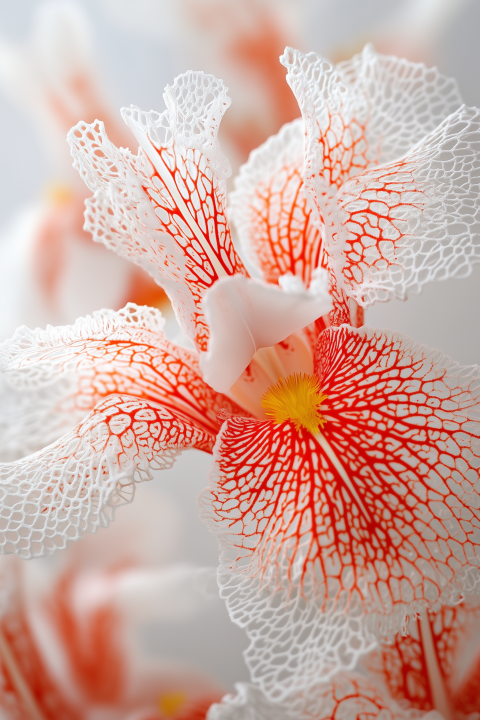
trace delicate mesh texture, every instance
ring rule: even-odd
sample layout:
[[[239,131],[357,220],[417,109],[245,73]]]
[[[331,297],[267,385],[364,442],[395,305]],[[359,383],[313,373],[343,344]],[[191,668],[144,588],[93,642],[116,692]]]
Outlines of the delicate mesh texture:
[[[20,389],[31,388],[39,395],[46,384],[58,379],[59,373],[66,372],[74,373],[78,378],[77,393],[65,398],[58,411],[83,413],[82,417],[102,398],[113,393],[124,394],[158,402],[176,412],[180,412],[201,429],[211,434],[211,440],[218,430],[217,415],[222,409],[228,413],[245,414],[235,403],[213,390],[203,381],[196,354],[170,342],[163,333],[163,319],[159,310],[130,303],[120,311],[103,310],[76,321],[74,325],[31,330],[25,327],[19,328],[12,339],[0,345],[0,362],[10,381]],[[43,392],[49,396],[57,385],[47,385]]]
[[[304,149],[303,121],[299,119],[284,126],[277,135],[272,136],[262,145],[252,152],[247,163],[242,166],[235,182],[235,191],[230,196],[231,212],[244,250],[249,259],[262,273],[266,282],[277,283],[279,277],[289,272],[302,278],[306,286],[310,283],[312,271],[319,265],[321,246],[321,235],[319,230],[314,226],[304,193],[302,176]]]
[[[259,688],[249,684],[240,683],[236,684],[237,695],[226,695],[220,704],[212,705],[206,720],[330,720],[334,719],[359,720],[374,720],[378,718],[382,720],[407,720],[411,715],[395,703],[370,680],[354,673],[340,673],[329,682],[315,685],[306,692],[296,692],[279,704],[266,698]],[[440,720],[441,716],[434,713],[430,720]]]
[[[220,595],[224,599],[232,621],[246,630],[250,643],[244,655],[252,679],[269,698],[275,701],[281,701],[290,693],[308,688],[320,678],[327,680],[341,669],[353,668],[361,654],[366,653],[374,647],[376,640],[362,621],[362,607],[353,602],[347,611],[345,604],[332,602],[318,595],[318,588],[311,577],[305,578],[303,585],[299,576],[284,580],[282,588],[275,580],[244,577],[241,573],[230,572],[228,562],[222,562],[219,574]],[[205,504],[204,494],[200,498],[201,506]],[[235,493],[231,502],[235,503]]]
[[[113,518],[113,508],[120,503],[132,499],[133,482],[151,479],[151,470],[171,467],[176,457],[183,448],[209,446],[212,437],[156,403],[127,396],[112,395],[103,401],[73,430],[45,449],[20,461],[0,465],[0,546],[3,553],[14,552],[25,558],[42,556],[56,549],[65,547],[68,540],[79,539],[86,531],[95,532],[99,526],[106,527]]]
[[[68,135],[77,170],[95,195],[87,204],[85,229],[91,232],[95,239],[145,268],[168,293],[182,328],[201,350],[207,350],[208,331],[201,308],[203,294],[219,277],[245,271],[233,247],[225,211],[225,180],[231,171],[221,152],[217,138],[218,124],[229,102],[224,85],[213,76],[198,72],[189,72],[176,78],[173,86],[167,87],[164,96],[167,109],[164,113],[143,113],[135,108],[122,111],[124,118],[142,146],[137,156],[116,147],[108,140],[102,123],[97,121],[91,125],[79,123]]]
[[[421,63],[415,63],[405,59],[377,54],[371,44],[367,44],[362,52],[336,66],[340,81],[347,87],[349,99],[355,106],[355,115],[365,128],[365,136],[368,144],[367,157],[370,162],[381,163],[390,162],[402,156],[416,143],[433,130],[450,114],[457,110],[463,103],[456,81],[440,74],[437,68],[429,68]]]
[[[287,78],[298,100],[305,122],[306,139],[304,173],[305,189],[316,212],[316,220],[325,232],[325,249],[334,260],[334,269],[340,286],[362,306],[393,297],[405,298],[408,290],[417,291],[427,281],[465,275],[480,256],[478,205],[480,132],[478,111],[462,108],[451,115],[435,130],[436,125],[459,105],[460,100],[455,84],[423,66],[378,56],[369,48],[338,70],[315,54],[304,55],[288,48],[281,61],[289,70]],[[391,163],[383,168],[372,169],[378,162]],[[410,148],[407,158],[401,157]]]
[[[238,230],[241,243],[246,254],[268,282],[277,283],[280,277],[289,273],[301,277],[303,282],[308,285],[312,278],[312,272],[319,266],[328,267],[330,276],[329,290],[335,307],[329,315],[329,323],[336,325],[346,322],[355,325],[344,292],[339,289],[328,254],[322,252],[322,239],[320,230],[314,225],[311,212],[304,194],[302,171],[304,154],[304,134],[301,119],[284,126],[279,133],[251,153],[248,162],[242,166],[236,181],[236,191],[230,195],[232,216]]]
[[[368,613],[367,626],[384,634],[403,626],[405,617],[424,606],[435,607],[470,589],[471,574],[477,575],[480,562],[480,498],[478,487],[480,460],[480,369],[464,367],[400,334],[366,328],[357,330],[344,326],[323,331],[318,341],[316,363],[321,389],[329,397],[321,411],[327,422],[318,438],[289,424],[231,417],[224,423],[215,448],[216,476],[202,498],[203,512],[210,528],[220,536],[224,571],[233,573],[228,602],[235,620],[234,606],[241,608],[242,622],[252,638],[250,665],[267,689],[301,681],[311,673],[313,650],[296,658],[296,643],[303,643],[310,630],[306,619],[318,611],[350,613],[353,619]],[[316,652],[320,658],[338,658],[337,639],[333,636],[330,647],[324,639]],[[305,603],[301,614],[289,599],[303,589]],[[274,605],[281,604],[283,617],[265,610],[265,596]],[[280,643],[277,619],[283,627]]]
[[[73,428],[85,414],[79,407],[77,412],[73,400],[78,393],[79,378],[70,374],[63,376],[47,386],[33,389],[18,389],[11,387],[3,377],[0,378],[0,462],[12,461],[39,450],[57,439],[68,430]]]

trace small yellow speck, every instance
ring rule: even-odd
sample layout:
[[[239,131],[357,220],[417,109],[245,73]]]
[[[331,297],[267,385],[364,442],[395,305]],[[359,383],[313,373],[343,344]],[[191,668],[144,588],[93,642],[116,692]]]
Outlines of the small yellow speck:
[[[302,427],[315,434],[327,422],[321,413],[321,405],[328,398],[321,390],[318,378],[314,375],[294,373],[286,378],[282,378],[268,389],[262,397],[261,404],[265,410],[267,417],[278,424],[288,421],[292,422],[297,430]]]
[[[71,201],[73,197],[73,193],[69,186],[61,183],[51,183],[47,185],[45,191],[45,195],[48,201],[55,205],[67,205]]]
[[[185,693],[180,691],[175,692],[165,693],[158,698],[158,707],[162,716],[166,718],[172,718],[177,714],[181,707],[185,704],[187,697]]]

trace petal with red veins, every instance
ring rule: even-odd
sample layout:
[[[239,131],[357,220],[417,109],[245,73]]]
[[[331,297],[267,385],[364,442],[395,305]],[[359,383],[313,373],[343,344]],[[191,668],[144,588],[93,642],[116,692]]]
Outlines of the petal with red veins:
[[[371,44],[367,44],[362,52],[337,65],[336,69],[350,96],[355,97],[356,113],[358,119],[366,116],[365,131],[368,148],[367,156],[370,163],[381,164],[397,159],[406,153],[427,134],[431,132],[449,115],[457,110],[463,103],[456,81],[443,75],[434,67],[430,68],[421,63],[412,62],[406,59],[378,54]]]
[[[25,327],[18,329],[13,338],[0,345],[0,360],[10,382],[14,384],[34,402],[36,396],[51,395],[47,388],[57,388],[59,372],[67,372],[76,379],[76,385],[67,384],[63,394],[55,395],[57,417],[72,412],[78,421],[102,398],[110,394],[124,394],[158,402],[175,412],[179,411],[198,427],[213,434],[217,432],[217,414],[222,410],[227,413],[244,414],[242,410],[229,399],[215,392],[203,381],[196,353],[185,349],[169,341],[163,333],[163,318],[157,309],[129,304],[119,312],[104,310],[77,320],[74,325],[31,330]],[[26,390],[32,388],[29,395]]]
[[[303,192],[303,171],[304,141],[303,123],[300,119],[284,126],[277,135],[272,136],[262,145],[252,152],[247,163],[242,166],[235,182],[235,190],[230,196],[231,211],[243,248],[253,265],[260,269],[266,282],[277,283],[280,276],[289,272],[300,277],[307,286],[311,282],[312,272],[319,264],[322,244],[321,233],[313,224],[310,210]]]
[[[316,683],[307,690],[294,692],[282,702],[275,702],[264,695],[259,687],[250,684],[238,683],[236,687],[237,695],[226,695],[220,704],[213,705],[209,713],[209,720],[313,720],[328,720],[344,718],[351,720],[359,720],[367,718],[371,720],[406,720],[410,717],[409,713],[394,702],[371,680],[359,674],[341,672],[328,682]]]
[[[167,108],[163,113],[143,113],[135,108],[124,110],[122,115],[142,146],[137,156],[116,147],[108,140],[102,123],[80,123],[71,130],[68,137],[77,168],[90,189],[95,192],[94,199],[87,201],[86,226],[94,238],[145,268],[168,293],[183,329],[201,350],[207,349],[208,331],[201,309],[201,300],[206,290],[221,276],[246,272],[233,247],[225,209],[225,180],[230,171],[217,140],[219,122],[230,102],[222,82],[201,72],[189,72],[178,77],[172,86],[166,88],[164,97]]]
[[[114,506],[132,499],[132,489],[135,482],[150,479],[152,469],[164,469],[172,466],[177,455],[184,449],[194,447],[202,449],[211,447],[212,436],[194,426],[180,414],[171,412],[157,403],[128,396],[113,395],[98,404],[90,414],[73,430],[45,449],[17,462],[0,464],[0,546],[3,553],[15,553],[25,558],[42,556],[66,545],[69,540],[78,539],[87,531],[94,532],[100,527],[106,527],[113,518]]]
[[[384,683],[393,699],[421,711],[440,710],[442,701],[448,705],[444,709],[444,715],[467,715],[478,710],[480,698],[478,686],[478,670],[479,664],[478,641],[480,630],[480,608],[477,604],[460,603],[452,607],[444,606],[438,611],[410,621],[406,634],[398,634],[393,641],[382,646],[366,659],[366,668]]]
[[[345,181],[365,168],[398,159],[462,104],[456,82],[421,64],[377,54],[368,44],[362,53],[335,67],[329,61],[314,53],[305,54],[288,47],[280,61],[288,69],[287,80],[296,97],[305,122],[306,139],[304,171],[307,191],[313,203],[318,203],[313,182],[316,175],[321,175],[326,187],[333,186],[334,191]]]
[[[360,173],[342,186],[336,200],[343,213],[341,227],[334,223],[331,227],[331,241],[326,242],[327,251],[333,256],[337,276],[346,293],[364,307],[378,300],[387,300],[394,297],[405,299],[409,292],[418,292],[425,283],[435,280],[468,275],[474,262],[480,262],[480,110],[463,108],[447,119],[402,160]],[[336,253],[341,247],[344,251],[341,260]]]
[[[317,278],[314,290],[291,291],[240,276],[220,280],[205,295],[204,308],[210,331],[208,353],[200,355],[200,363],[205,381],[219,392],[227,392],[247,367],[258,350],[275,345],[330,311],[332,304],[327,288],[328,281],[325,273]]]
[[[285,636],[285,645],[277,644],[273,623],[264,610],[265,598],[276,597],[288,610],[291,594],[304,587],[305,613],[355,612],[368,618],[367,626],[383,634],[401,627],[407,616],[422,608],[448,602],[460,589],[469,590],[471,573],[478,575],[480,560],[480,496],[478,489],[480,458],[480,369],[464,368],[406,337],[386,331],[343,327],[324,330],[318,340],[316,369],[322,391],[328,398],[321,407],[326,424],[317,436],[290,424],[239,418],[227,419],[217,440],[214,481],[202,500],[206,521],[222,540],[224,568],[242,583],[251,583],[243,625],[249,622],[266,656],[288,657],[296,635]],[[325,657],[335,650],[323,639],[317,652]],[[229,599],[230,606],[245,602],[241,589]],[[295,624],[296,611],[292,602],[290,620],[286,609],[284,623]]]
[[[394,297],[405,298],[409,290],[416,291],[427,281],[469,274],[472,263],[480,261],[480,235],[478,167],[480,163],[480,116],[477,110],[461,108],[450,115],[435,129],[435,123],[458,104],[459,98],[454,85],[435,71],[375,55],[368,51],[339,70],[313,53],[307,55],[288,49],[281,60],[289,70],[287,79],[295,93],[304,117],[306,138],[304,173],[305,190],[316,210],[316,222],[325,232],[325,246],[340,289],[362,306]],[[398,102],[413,92],[413,103],[403,114],[399,112]],[[445,103],[436,103],[443,90],[447,93]],[[372,167],[387,160],[390,164],[376,168]],[[379,79],[377,96],[373,81]],[[422,85],[426,91],[422,103]]]

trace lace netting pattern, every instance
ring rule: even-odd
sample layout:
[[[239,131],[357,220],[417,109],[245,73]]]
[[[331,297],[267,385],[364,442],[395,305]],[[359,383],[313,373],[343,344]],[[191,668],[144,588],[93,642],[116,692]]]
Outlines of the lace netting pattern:
[[[468,274],[472,264],[480,259],[479,220],[476,209],[480,192],[478,178],[479,119],[477,111],[458,107],[460,99],[454,83],[423,66],[380,56],[367,48],[363,54],[338,70],[313,53],[306,56],[289,48],[281,60],[288,69],[287,79],[297,98],[304,118],[306,135],[304,173],[305,189],[315,213],[313,217],[325,233],[325,247],[340,286],[363,307],[379,300],[406,297],[409,291],[417,292],[425,282]],[[413,99],[408,103],[409,113],[400,112],[399,107],[410,92]],[[375,168],[381,161],[389,164]]]
[[[74,429],[49,446],[24,460],[0,465],[0,548],[3,553],[13,552],[25,558],[42,556],[66,545],[68,541],[78,539],[87,532],[94,532],[100,527],[106,527],[113,518],[113,510],[116,505],[132,500],[133,483],[152,478],[152,470],[171,467],[180,450],[190,447],[202,447],[209,444],[210,436],[155,403],[127,396],[111,395],[102,402]]]
[[[236,684],[236,695],[228,695],[223,698],[222,703],[213,705],[207,716],[207,720],[328,720],[345,718],[351,720],[413,720],[415,716],[395,703],[369,679],[353,673],[341,673],[328,682],[315,685],[305,692],[297,691],[280,703],[269,700],[257,686],[241,683]],[[440,720],[441,716],[432,713],[431,720]]]
[[[32,331],[24,327],[19,329],[11,339],[0,346],[0,361],[9,381],[19,389],[32,388],[37,392],[37,388],[58,379],[60,373],[74,373],[78,384],[72,408],[65,399],[61,407],[66,410],[76,408],[85,415],[96,403],[109,394],[125,394],[154,401],[183,414],[192,422],[213,436],[217,433],[217,414],[222,410],[227,413],[244,414],[240,407],[223,395],[217,393],[202,380],[197,354],[169,341],[163,333],[163,319],[159,310],[130,303],[120,311],[103,310],[76,321],[74,325]]]
[[[88,186],[96,194],[87,203],[85,228],[99,241],[145,268],[169,295],[183,330],[202,351],[207,349],[208,331],[201,306],[203,294],[219,277],[245,271],[233,247],[226,215],[225,181],[230,171],[227,162],[221,153],[216,135],[222,115],[228,105],[226,91],[222,83],[212,76],[190,72],[178,78],[165,95],[167,110],[163,113],[143,113],[133,107],[122,114],[142,146],[137,156],[116,147],[108,140],[102,123],[80,123],[69,132],[69,140],[77,168]]]
[[[319,337],[315,365],[321,388],[328,398],[321,410],[327,422],[318,437],[287,423],[233,417],[225,421],[215,447],[216,472],[202,497],[203,517],[220,539],[223,567],[236,578],[229,601],[230,608],[237,602],[248,607],[241,623],[261,635],[262,651],[270,661],[263,664],[263,672],[274,674],[299,662],[295,656],[296,636],[306,642],[301,620],[294,632],[298,610],[289,596],[305,587],[305,617],[319,611],[366,616],[368,628],[383,635],[402,629],[407,618],[425,606],[436,607],[470,591],[480,563],[480,497],[477,484],[480,461],[480,377],[478,368],[462,367],[406,337],[386,331],[345,326],[325,330]],[[280,642],[274,611],[266,623],[263,592],[284,602],[284,642]],[[331,651],[323,637],[319,652],[325,656]]]

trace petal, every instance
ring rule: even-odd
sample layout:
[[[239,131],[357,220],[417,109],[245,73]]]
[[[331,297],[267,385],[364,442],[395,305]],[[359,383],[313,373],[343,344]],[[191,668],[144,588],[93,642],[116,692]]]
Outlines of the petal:
[[[0,622],[0,708],[9,714],[1,715],[6,718],[28,718],[34,720],[53,718],[57,720],[81,720],[81,715],[77,705],[59,684],[56,677],[38,646],[34,632],[29,621],[27,609],[18,587],[19,567],[6,565],[3,557],[2,570],[2,614]]]
[[[79,393],[79,378],[71,374],[65,374],[47,386],[31,389],[19,389],[9,386],[4,378],[0,376],[0,462],[12,461],[39,450],[57,439],[69,429],[73,428],[86,414],[69,401]]]
[[[42,556],[66,545],[68,540],[80,538],[86,531],[95,532],[97,528],[107,526],[112,518],[115,505],[132,497],[131,487],[136,481],[151,479],[151,470],[171,467],[177,455],[184,449],[192,447],[202,448],[211,446],[212,436],[194,426],[180,415],[171,412],[157,403],[126,396],[112,395],[103,401],[73,430],[45,449],[20,461],[0,465],[0,544],[3,553],[13,552],[25,558]]]
[[[362,53],[355,55],[350,60],[337,64],[336,69],[350,96],[356,96],[356,115],[365,127],[369,161],[381,164],[397,159],[406,153],[427,134],[431,132],[447,117],[462,105],[462,99],[456,81],[441,74],[436,67],[429,68],[422,63],[416,63],[403,58],[378,54],[371,44],[367,44]]]
[[[245,271],[233,247],[225,211],[225,182],[230,167],[220,151],[217,135],[219,122],[230,102],[222,82],[201,72],[190,72],[178,77],[172,86],[166,88],[164,97],[167,109],[164,113],[143,113],[135,108],[123,111],[123,117],[142,146],[137,156],[116,147],[108,140],[102,123],[79,123],[68,136],[77,169],[95,196],[87,204],[86,227],[96,239],[145,268],[168,293],[183,330],[202,350],[207,348],[208,332],[201,309],[201,300],[206,290],[220,277]]]
[[[34,388],[27,396],[31,399],[54,396],[57,404],[52,422],[71,411],[79,421],[103,397],[113,393],[125,394],[159,402],[174,412],[179,411],[194,424],[207,432],[217,434],[217,414],[222,411],[245,414],[235,403],[214,391],[202,380],[197,354],[168,341],[163,332],[163,318],[157,309],[129,304],[119,312],[104,310],[77,320],[75,325],[32,330],[24,327],[18,330],[12,339],[0,345],[0,360],[10,382],[20,388]],[[76,377],[77,385],[73,390],[69,384],[62,395],[54,393],[60,372],[68,372]],[[51,380],[57,381],[49,391]]]
[[[310,282],[313,270],[319,265],[322,241],[320,232],[313,224],[310,210],[303,192],[303,180],[302,176],[304,149],[303,121],[297,120],[284,126],[277,135],[271,137],[262,145],[251,153],[248,162],[242,166],[235,182],[235,191],[230,195],[231,211],[244,251],[254,266],[260,269],[265,280],[271,283],[278,282],[279,277],[289,272],[302,278],[307,286]]]
[[[306,189],[321,212],[318,188],[314,188],[314,180],[317,176],[327,188],[338,189],[342,183],[365,168],[399,158],[461,105],[461,99],[455,82],[420,64],[379,55],[368,44],[362,53],[335,68],[331,63],[315,53],[306,55],[288,47],[280,60],[288,70],[287,79],[297,99],[304,119],[306,136],[304,176]]]
[[[209,712],[209,720],[313,720],[328,720],[344,718],[348,720],[376,719],[389,720],[406,720],[410,717],[409,713],[396,704],[370,679],[354,673],[340,673],[328,682],[317,683],[306,691],[297,691],[281,702],[276,702],[265,696],[261,689],[251,684],[239,683],[235,686],[237,694],[225,696],[220,704],[214,705]]]
[[[479,208],[480,185],[478,178],[480,167],[480,112],[475,109],[462,108],[448,118],[410,153],[400,161],[361,173],[344,184],[338,193],[337,202],[343,213],[340,229],[338,216],[332,219],[331,240],[326,240],[326,249],[332,257],[339,285],[362,306],[394,297],[405,299],[409,291],[418,292],[424,283],[435,280],[468,275],[474,262],[480,262],[480,212]]]
[[[433,606],[445,602],[462,587],[470,593],[469,572],[477,577],[480,560],[480,497],[478,490],[480,459],[480,368],[461,367],[437,351],[429,349],[400,334],[369,328],[356,329],[343,327],[325,331],[318,339],[316,369],[322,389],[328,396],[324,414],[327,421],[322,434],[329,473],[328,488],[332,480],[337,489],[329,492],[330,514],[335,504],[341,513],[340,523],[331,516],[337,539],[331,535],[337,563],[344,568],[351,563],[359,589],[363,575],[366,585],[361,587],[366,610],[401,616],[410,607]],[[317,515],[317,533],[327,518]],[[328,545],[323,536],[321,555],[326,554]],[[341,527],[345,516],[347,533]]]
[[[327,289],[327,277],[321,274],[316,282],[315,291],[290,292],[273,285],[269,285],[239,276],[219,280],[205,296],[204,307],[211,334],[208,351],[200,356],[200,363],[205,381],[219,392],[227,392],[249,364],[257,350],[275,345],[331,310],[332,304]]]
[[[325,605],[316,592],[312,585],[301,587],[298,582],[291,588],[285,582],[281,588],[279,583],[247,577],[230,570],[227,562],[222,562],[218,576],[221,597],[225,600],[231,620],[246,631],[250,644],[243,654],[253,682],[257,683],[268,698],[278,702],[285,700],[288,694],[304,690],[317,682],[319,677],[326,681],[341,669],[352,668],[362,654],[370,651],[376,644],[376,640],[355,614],[355,608],[349,616],[344,608],[334,607],[332,603]],[[209,524],[209,499],[205,491],[199,496],[203,519]],[[221,542],[222,550],[227,547]]]
[[[455,363],[401,335],[367,328],[357,330],[344,326],[325,330],[319,337],[316,368],[322,390],[328,398],[321,410],[327,422],[321,434],[314,435],[289,423],[278,424],[243,418],[229,418],[217,439],[213,484],[202,500],[207,523],[221,538],[225,566],[238,583],[248,583],[248,601],[242,599],[243,589],[231,600],[255,609],[244,613],[244,624],[251,622],[263,653],[288,653],[294,639],[285,637],[285,645],[276,646],[276,636],[265,646],[272,624],[261,593],[278,589],[288,609],[291,596],[303,588],[305,615],[345,613],[344,622],[368,615],[367,626],[382,634],[402,627],[405,617],[425,607],[447,602],[462,588],[470,592],[470,573],[477,577],[480,563],[480,498],[477,485],[480,462],[480,369],[458,367]],[[318,653],[334,652],[325,639]]]
[[[398,634],[392,642],[383,646],[366,659],[371,672],[377,674],[395,700],[412,708],[426,712],[436,709],[441,711],[441,704],[446,702],[443,715],[467,715],[478,710],[480,697],[478,685],[478,632],[480,628],[480,614],[478,606],[462,603],[452,607],[444,606],[438,611],[410,621],[407,634]]]

